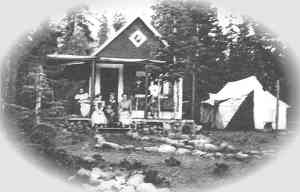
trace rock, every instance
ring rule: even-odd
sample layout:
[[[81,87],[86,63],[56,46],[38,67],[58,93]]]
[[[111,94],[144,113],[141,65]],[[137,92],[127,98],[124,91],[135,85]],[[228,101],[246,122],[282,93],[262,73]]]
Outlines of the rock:
[[[195,126],[195,132],[197,132],[202,131],[200,130],[204,127],[202,125],[199,125]]]
[[[97,180],[102,176],[103,172],[101,169],[97,168],[93,168],[91,172],[90,173],[90,180],[93,181]]]
[[[159,188],[158,187],[157,192],[170,192],[172,191],[168,188]]]
[[[139,185],[143,183],[144,183],[144,175],[140,174],[137,174],[132,176],[128,179],[127,184],[129,185],[137,187]]]
[[[77,171],[77,175],[84,176],[90,176],[91,175],[91,171],[83,168],[82,168]]]
[[[109,180],[107,181],[102,181],[101,180],[100,185],[97,186],[97,191],[117,191],[118,188],[122,186],[118,186],[118,185],[115,180]],[[115,189],[117,190],[114,190]]]
[[[181,162],[173,157],[169,157],[171,158],[165,159],[165,164],[166,162],[167,166],[180,166]]]
[[[98,168],[93,168],[90,175],[90,181],[96,181],[100,179],[107,180],[108,180],[114,177],[114,173],[110,171],[106,172],[105,172],[102,170]]]
[[[204,157],[212,159],[214,159],[214,153],[206,153],[204,156]]]
[[[229,153],[224,155],[226,156],[224,157],[228,158],[232,158],[236,155],[235,154]]]
[[[190,140],[190,136],[186,134],[182,134],[180,137],[180,139]]]
[[[102,145],[102,147],[106,147],[118,150],[121,149],[122,149],[124,148],[120,145],[115,143],[109,142],[104,142]]]
[[[139,192],[157,192],[157,190],[155,186],[151,183],[141,183],[141,184],[137,186],[136,191]]]
[[[242,160],[246,159],[250,156],[249,155],[242,152],[237,152],[239,153],[236,153],[234,157],[237,159]]]
[[[238,150],[232,145],[228,145],[226,148],[226,152],[234,152]]]
[[[97,143],[101,143],[106,141],[104,137],[100,134],[96,134],[95,137]]]
[[[190,153],[192,152],[188,149],[182,148],[178,148],[175,153],[180,155]]]
[[[126,183],[126,177],[124,176],[119,176],[115,177],[116,182],[118,185],[122,185]]]
[[[164,121],[163,125],[163,129],[166,130],[171,130],[172,128],[172,127],[170,123],[165,123]]]
[[[126,135],[130,137],[132,137],[132,135],[133,131],[131,130],[127,132],[126,131]]]
[[[171,145],[180,145],[180,142],[179,141],[174,139],[164,138],[164,140],[163,141]]]
[[[150,132],[150,128],[146,127],[143,128],[143,133],[145,134],[149,134]]]
[[[92,156],[94,160],[95,159],[97,161],[105,161],[102,156],[102,155],[99,154],[95,154]]]
[[[186,143],[193,146],[195,146],[197,148],[202,150],[204,148],[204,144],[206,144],[206,141],[200,140],[191,140]]]
[[[140,138],[142,139],[140,140],[146,141],[150,140],[150,137],[146,136],[144,136]]]
[[[128,185],[127,185],[123,186],[123,188],[119,191],[122,192],[135,192],[136,191],[134,186]]]
[[[205,136],[201,134],[199,134],[195,136],[195,140],[201,140],[206,142],[207,143],[211,143],[213,140],[209,137]]]
[[[214,174],[220,176],[224,176],[227,172],[228,174],[229,169],[229,165],[228,165],[224,163],[215,163],[215,167],[213,171]]]
[[[259,151],[255,150],[251,150],[250,152],[249,150],[249,154],[255,155],[259,155],[263,154]]]
[[[158,152],[158,147],[144,147],[144,150],[148,152]]]
[[[219,158],[223,157],[225,156],[221,153],[220,152],[216,152],[215,155],[215,156]]]
[[[172,132],[168,132],[168,136],[171,140],[172,139],[176,138],[176,134]]]
[[[165,153],[172,153],[176,151],[176,148],[170,145],[164,144],[162,145],[160,145],[159,149],[158,147],[158,152]]]
[[[193,152],[192,150],[192,155],[202,156],[208,153],[200,150],[194,150]]]
[[[130,150],[135,148],[135,146],[133,145],[125,145],[123,148],[126,150]]]
[[[138,132],[132,132],[131,137],[135,139],[139,139],[140,137]]]
[[[84,158],[83,156],[83,160],[90,162],[93,162],[97,159],[92,158],[94,157],[89,156],[85,156]]]
[[[135,147],[135,150],[138,151],[142,151],[144,149],[141,147]]]
[[[221,142],[219,146],[220,150],[227,153],[234,152],[236,151],[236,148],[232,145],[231,145],[228,143],[224,141],[222,142]]]
[[[223,141],[224,142],[221,142],[219,146],[221,150],[222,150],[226,149],[229,144],[227,142]]]
[[[93,192],[97,191],[97,187],[87,184],[82,184],[82,186],[84,190],[85,191],[89,192]]]
[[[145,179],[144,177],[144,182],[147,183],[151,183],[155,185],[156,186],[169,186],[170,184],[170,182],[167,177],[165,177],[159,174],[159,172],[157,170],[149,169],[145,171],[144,170]]]
[[[271,149],[267,150],[263,150],[262,152],[263,154],[267,154],[267,155],[276,153],[276,151]]]
[[[214,151],[212,152],[217,151],[219,150],[219,147],[213,144],[207,143],[205,144],[203,145],[205,146],[203,146],[205,150],[210,151]]]

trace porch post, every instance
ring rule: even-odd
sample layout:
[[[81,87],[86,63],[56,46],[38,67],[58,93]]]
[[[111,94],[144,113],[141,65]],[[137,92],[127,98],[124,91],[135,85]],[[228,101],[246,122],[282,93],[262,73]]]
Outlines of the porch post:
[[[96,67],[96,58],[94,59],[92,59],[91,64],[91,82],[90,86],[91,84],[91,90],[90,88],[91,92],[91,96],[92,100],[94,99],[95,95],[95,83]]]
[[[178,83],[178,112],[177,117],[178,119],[182,119],[182,108],[183,102],[182,104],[183,100],[183,79],[181,78],[179,78]]]
[[[118,70],[118,101],[120,102],[122,98],[122,94],[124,93],[124,64],[120,64],[120,66]]]
[[[147,119],[148,115],[148,104],[147,100],[148,94],[148,84],[149,86],[148,72],[147,63],[145,66],[145,91],[144,89],[145,93],[145,103],[144,114],[144,118]]]

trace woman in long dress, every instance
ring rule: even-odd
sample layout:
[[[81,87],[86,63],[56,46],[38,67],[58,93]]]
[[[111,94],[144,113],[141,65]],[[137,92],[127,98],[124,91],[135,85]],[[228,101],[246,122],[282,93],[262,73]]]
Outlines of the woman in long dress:
[[[102,98],[101,94],[99,94],[95,97],[94,102],[94,112],[92,114],[91,119],[92,123],[92,127],[98,126],[103,127],[105,127],[107,123],[107,119],[104,113],[105,101],[102,100]]]
[[[122,98],[122,99],[119,105],[119,120],[121,123],[123,127],[130,126],[131,122],[132,106],[131,98],[130,100],[125,93],[124,95],[123,93]]]
[[[84,92],[84,89],[80,88],[82,89],[80,89],[78,94],[76,94],[74,99],[77,100],[80,106],[80,112],[83,117],[87,117],[88,116],[90,112],[90,108],[91,106],[88,93]]]

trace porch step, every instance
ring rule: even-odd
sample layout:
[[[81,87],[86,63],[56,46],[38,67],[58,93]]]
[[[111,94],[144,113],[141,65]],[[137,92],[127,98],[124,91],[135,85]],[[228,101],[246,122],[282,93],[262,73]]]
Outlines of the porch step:
[[[98,127],[97,132],[102,133],[124,133],[130,131],[128,130],[132,130],[129,128],[99,128]]]
[[[72,117],[67,120],[71,121],[91,121],[91,118],[79,117]]]

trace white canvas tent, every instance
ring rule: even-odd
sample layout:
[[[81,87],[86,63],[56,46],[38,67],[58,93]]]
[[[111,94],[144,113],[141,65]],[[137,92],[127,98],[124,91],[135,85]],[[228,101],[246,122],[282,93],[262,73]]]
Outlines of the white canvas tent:
[[[263,129],[266,123],[272,123],[272,127],[275,128],[276,110],[276,98],[269,91],[264,91],[262,86],[255,76],[250,76],[250,77],[240,80],[232,82],[228,82],[217,94],[210,93],[209,99],[202,103],[208,103],[212,105],[219,101],[224,101],[219,104],[218,108],[222,124],[223,124],[221,128],[226,128],[236,115],[247,98],[251,98],[251,105],[248,105],[248,110],[253,114],[254,128],[257,129]],[[287,111],[288,105],[282,101],[279,101],[279,110],[278,129],[282,130],[286,129],[287,119]],[[251,93],[253,93],[253,97],[249,97]]]

